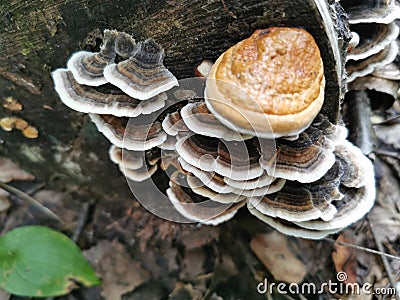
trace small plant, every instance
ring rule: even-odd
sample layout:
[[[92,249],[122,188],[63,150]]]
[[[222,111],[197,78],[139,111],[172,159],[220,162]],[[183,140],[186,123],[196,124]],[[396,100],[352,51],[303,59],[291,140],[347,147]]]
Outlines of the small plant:
[[[87,287],[100,284],[100,282],[92,268],[75,243],[62,233],[43,226],[27,226],[17,228],[0,237],[0,287],[13,294],[21,296],[41,297],[58,296],[67,294],[79,283]]]

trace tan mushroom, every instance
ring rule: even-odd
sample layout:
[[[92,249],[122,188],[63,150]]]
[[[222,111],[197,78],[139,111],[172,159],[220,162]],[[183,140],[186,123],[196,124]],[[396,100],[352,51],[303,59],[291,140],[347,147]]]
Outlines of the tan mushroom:
[[[205,93],[206,104],[210,111],[225,125],[246,134],[251,134],[267,138],[295,135],[305,130],[320,111],[323,103],[325,82],[324,75],[324,69],[319,49],[312,36],[303,29],[276,27],[255,31],[252,36],[236,44],[221,55],[215,63],[208,78]]]

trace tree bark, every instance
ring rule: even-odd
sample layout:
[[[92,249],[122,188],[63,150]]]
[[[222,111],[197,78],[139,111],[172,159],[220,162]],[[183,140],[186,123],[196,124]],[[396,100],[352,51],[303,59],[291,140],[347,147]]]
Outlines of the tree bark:
[[[137,41],[152,37],[165,48],[165,64],[179,79],[193,76],[194,66],[204,59],[215,60],[223,51],[240,40],[249,36],[255,29],[281,25],[304,27],[314,35],[325,59],[331,55],[324,41],[321,21],[315,17],[315,7],[304,5],[294,5],[287,1],[260,1],[256,0],[242,1],[200,0],[189,1],[179,0],[164,1],[114,0],[93,1],[85,0],[72,1],[58,0],[11,0],[0,3],[0,54],[0,94],[2,99],[12,96],[24,106],[21,112],[11,112],[1,107],[0,118],[12,115],[20,117],[39,130],[39,138],[27,139],[17,130],[7,132],[0,130],[0,154],[9,157],[31,172],[40,180],[65,187],[71,184],[87,187],[89,192],[126,192],[125,183],[116,167],[108,159],[109,142],[96,129],[86,115],[75,112],[62,104],[53,88],[51,73],[55,68],[64,67],[71,53],[84,49],[98,49],[103,29],[115,29],[132,34]],[[333,119],[337,118],[338,100],[326,101],[324,111]],[[329,87],[332,78],[327,78],[328,94],[333,99],[338,99],[338,92]],[[335,62],[330,61],[325,66],[326,70],[335,68]]]

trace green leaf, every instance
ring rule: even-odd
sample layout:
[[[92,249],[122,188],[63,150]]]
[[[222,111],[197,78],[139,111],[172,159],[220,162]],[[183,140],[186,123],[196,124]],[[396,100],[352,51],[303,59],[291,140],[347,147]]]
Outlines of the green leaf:
[[[87,287],[100,284],[100,282],[90,265],[74,242],[63,234],[49,228],[42,226],[27,226],[17,228],[0,237],[0,287],[15,295],[38,297],[44,297],[64,295],[70,292],[76,286],[75,282],[78,282]]]

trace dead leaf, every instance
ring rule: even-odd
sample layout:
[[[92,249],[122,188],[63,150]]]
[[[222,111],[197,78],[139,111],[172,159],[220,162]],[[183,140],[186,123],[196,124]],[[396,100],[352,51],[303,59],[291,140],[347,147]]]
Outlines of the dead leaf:
[[[338,280],[340,274],[345,275],[346,279],[341,281],[345,283],[357,283],[357,257],[354,249],[340,244],[335,244],[336,249],[332,254],[332,259],[334,263],[336,271],[338,274]],[[345,230],[337,239],[337,241],[345,243],[354,244],[354,242],[351,236],[353,231]]]
[[[36,178],[34,176],[28,173],[21,169],[18,165],[14,163],[10,160],[4,157],[0,157],[0,181],[6,183],[14,180],[19,181],[28,181],[33,180]]]
[[[8,210],[11,205],[11,203],[8,198],[9,197],[9,193],[2,189],[0,189],[0,212],[2,212]],[[1,297],[0,299],[2,299]]]
[[[252,239],[250,243],[250,247],[263,264],[269,270],[276,280],[292,283],[298,283],[303,281],[307,271],[305,265],[289,250],[288,246],[287,237],[275,231],[273,231],[267,234],[256,234]]]
[[[21,111],[23,108],[22,104],[17,101],[14,97],[10,96],[3,98],[3,102],[2,106],[6,109],[14,112],[19,111]]]
[[[2,289],[0,289],[0,299],[5,300],[9,300],[11,296],[11,294],[10,294],[4,290]]]
[[[122,295],[134,289],[149,279],[150,277],[149,273],[141,268],[140,264],[131,258],[124,245],[115,240],[111,242],[107,240],[102,240],[95,246],[84,252],[84,254],[92,264],[97,273],[102,278],[102,296],[108,300],[121,300]]]
[[[385,143],[391,145],[397,149],[400,149],[400,136],[398,133],[400,129],[400,124],[392,124],[394,125],[386,126],[377,126],[377,128],[375,131],[378,138]]]
[[[186,250],[202,247],[203,246],[210,243],[211,241],[216,240],[219,236],[219,230],[217,227],[207,226],[202,226],[199,230],[195,231],[191,231],[187,233],[189,234],[183,236],[181,240]]]
[[[386,240],[390,241],[394,241],[400,237],[400,190],[398,182],[398,178],[394,177],[389,167],[383,163],[379,163],[379,166],[385,175],[379,182],[379,187],[377,195],[377,202],[369,214],[368,219],[370,223],[370,226],[373,226],[377,242],[382,242]]]
[[[199,291],[194,289],[192,285],[189,283],[190,284],[185,284],[181,282],[177,282],[174,289],[171,293],[168,298],[170,300],[184,300],[186,299],[199,300],[203,299],[203,294]]]
[[[138,236],[140,239],[140,248],[142,252],[145,252],[147,243],[148,243],[148,240],[153,236],[154,232],[152,224],[149,224],[143,228],[138,234]]]
[[[196,248],[198,249],[192,249],[188,251],[185,251],[184,257],[183,257],[181,265],[182,269],[180,276],[180,278],[187,280],[192,280],[201,275],[205,273],[203,266],[206,257],[203,250],[200,248]]]

